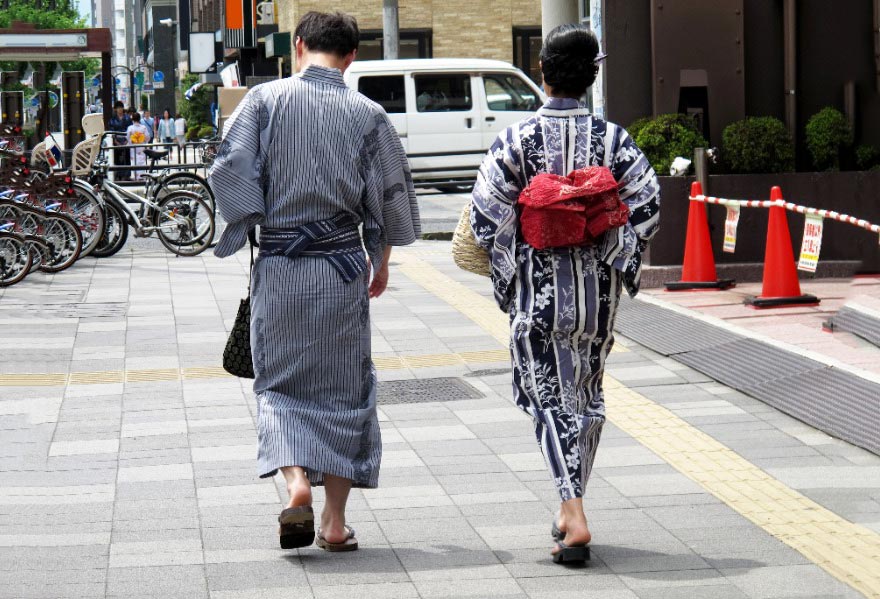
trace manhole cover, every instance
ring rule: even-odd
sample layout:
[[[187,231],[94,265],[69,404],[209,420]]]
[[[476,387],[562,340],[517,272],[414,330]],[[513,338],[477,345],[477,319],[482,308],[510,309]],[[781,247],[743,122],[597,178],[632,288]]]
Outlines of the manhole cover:
[[[441,378],[404,380],[383,381],[379,383],[378,392],[379,404],[388,404],[438,402],[473,399],[479,399],[485,396],[469,383],[450,376]]]

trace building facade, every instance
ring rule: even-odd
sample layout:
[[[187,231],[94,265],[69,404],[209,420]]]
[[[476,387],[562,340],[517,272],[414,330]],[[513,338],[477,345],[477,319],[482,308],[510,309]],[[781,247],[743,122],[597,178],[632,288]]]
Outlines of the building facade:
[[[541,37],[541,2],[537,0],[447,0],[442,3],[431,0],[399,0],[400,58],[437,58],[460,57],[496,59],[514,63],[535,78],[538,74],[537,58]],[[343,0],[336,2],[321,0],[277,0],[276,5],[279,31],[294,31],[298,19],[308,11],[340,10],[356,17],[362,33],[359,59],[382,59],[382,0]]]

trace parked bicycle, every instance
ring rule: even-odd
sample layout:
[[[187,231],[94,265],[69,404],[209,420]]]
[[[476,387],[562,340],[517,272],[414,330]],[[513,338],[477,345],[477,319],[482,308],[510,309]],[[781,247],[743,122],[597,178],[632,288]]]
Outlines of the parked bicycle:
[[[181,173],[172,175],[144,173],[144,195],[139,194],[108,179],[108,160],[100,159],[94,166],[89,180],[95,193],[103,197],[105,214],[104,232],[94,252],[96,257],[108,257],[118,252],[126,244],[130,226],[137,237],[148,237],[156,233],[161,243],[169,250],[179,256],[195,256],[207,249],[213,240],[215,227],[213,206],[208,204],[199,193],[183,189],[169,189],[164,183],[179,175],[195,176],[188,173]]]

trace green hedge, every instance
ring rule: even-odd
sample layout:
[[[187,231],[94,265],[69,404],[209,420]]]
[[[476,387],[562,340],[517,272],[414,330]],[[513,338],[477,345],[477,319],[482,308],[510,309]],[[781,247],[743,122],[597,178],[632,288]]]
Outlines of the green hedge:
[[[795,153],[793,141],[784,123],[773,117],[748,117],[745,119],[732,123],[725,128],[722,135],[723,143],[722,159],[728,170],[733,173],[774,173],[795,171]]]
[[[645,154],[656,172],[660,175],[668,175],[672,161],[679,156],[689,159],[693,159],[694,149],[698,147],[708,147],[708,143],[697,128],[695,121],[687,115],[679,114],[664,114],[652,119],[640,119],[632,124],[628,130],[638,146]]]
[[[827,106],[811,117],[807,123],[805,130],[805,139],[806,145],[813,159],[814,166],[819,170],[840,170],[841,155],[851,147],[853,142],[853,133],[845,116],[838,110]]]

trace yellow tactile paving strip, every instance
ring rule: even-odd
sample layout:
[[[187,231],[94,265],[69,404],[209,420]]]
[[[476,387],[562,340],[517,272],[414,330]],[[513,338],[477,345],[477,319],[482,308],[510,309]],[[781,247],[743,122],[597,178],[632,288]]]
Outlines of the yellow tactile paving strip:
[[[880,598],[880,534],[846,520],[785,485],[733,451],[663,407],[607,376],[605,382],[609,420],[678,470],[755,524],[793,548],[838,579],[869,597]],[[452,306],[484,329],[505,346],[509,342],[507,319],[491,301],[445,275],[420,258],[400,252],[394,257],[407,277]]]
[[[127,370],[63,373],[30,373],[0,374],[0,387],[37,386],[53,386],[174,381],[231,377],[222,367],[194,367],[186,368]],[[373,359],[378,370],[414,369],[461,365],[470,365],[509,361],[509,352],[505,349],[463,352],[458,353],[380,357]]]

